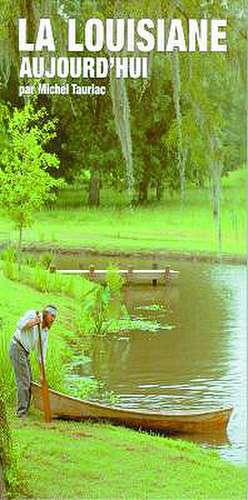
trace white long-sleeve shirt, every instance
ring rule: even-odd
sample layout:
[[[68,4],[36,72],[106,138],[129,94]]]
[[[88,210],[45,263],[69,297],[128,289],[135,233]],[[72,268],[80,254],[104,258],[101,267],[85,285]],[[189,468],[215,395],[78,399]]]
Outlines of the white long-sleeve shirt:
[[[39,343],[39,339],[38,324],[33,327],[25,327],[28,321],[35,319],[36,315],[36,310],[29,310],[23,315],[17,323],[15,333],[14,331],[14,336],[22,345],[29,354],[33,350],[35,351],[38,362],[41,362]],[[42,328],[42,322],[40,325],[43,357],[44,363],[46,358],[47,345],[48,335],[48,328]],[[42,320],[42,314],[41,317]]]

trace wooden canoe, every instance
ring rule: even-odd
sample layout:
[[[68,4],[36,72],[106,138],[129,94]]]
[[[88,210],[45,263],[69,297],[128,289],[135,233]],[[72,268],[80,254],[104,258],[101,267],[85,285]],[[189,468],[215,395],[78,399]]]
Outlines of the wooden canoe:
[[[225,431],[229,421],[233,408],[229,407],[221,409],[204,412],[160,412],[132,410],[89,402],[63,394],[53,390],[49,389],[50,404],[53,418],[58,418],[76,420],[83,420],[87,419],[108,421],[115,424],[138,429],[149,430],[165,434],[173,434],[182,433],[187,434],[219,432]],[[32,393],[35,406],[43,411],[43,403],[42,399],[41,386],[36,383],[32,382]]]

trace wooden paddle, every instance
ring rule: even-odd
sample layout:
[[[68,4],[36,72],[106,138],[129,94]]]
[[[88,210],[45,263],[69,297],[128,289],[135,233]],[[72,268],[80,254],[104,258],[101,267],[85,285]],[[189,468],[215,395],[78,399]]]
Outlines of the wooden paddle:
[[[47,423],[51,422],[52,418],[50,403],[49,397],[48,384],[46,379],[45,370],[45,366],[44,362],[42,345],[41,332],[40,324],[38,323],[39,342],[39,346],[41,361],[41,366],[42,386],[42,391],[43,405],[45,421]],[[39,315],[39,311],[35,314]]]

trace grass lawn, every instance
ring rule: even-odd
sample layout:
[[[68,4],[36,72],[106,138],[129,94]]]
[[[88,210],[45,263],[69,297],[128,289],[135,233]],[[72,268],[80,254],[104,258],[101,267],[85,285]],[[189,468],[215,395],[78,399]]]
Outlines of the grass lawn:
[[[95,209],[84,206],[85,193],[78,190],[69,189],[61,193],[54,208],[49,210],[44,210],[37,215],[33,226],[25,231],[24,237],[25,243],[48,244],[68,248],[90,248],[102,251],[106,250],[127,251],[155,251],[202,252],[214,253],[218,252],[218,246],[215,227],[211,211],[210,196],[208,190],[192,189],[188,191],[185,206],[181,206],[178,196],[171,198],[167,195],[161,202],[155,202],[143,207],[138,207],[131,211],[123,204],[123,199],[115,193],[109,191],[103,192],[103,206]],[[234,172],[222,180],[222,252],[237,255],[246,255],[246,236],[245,168]],[[0,241],[12,242],[18,237],[12,224],[3,214],[0,220]]]
[[[49,425],[44,424],[41,414],[32,410],[28,419],[23,422],[11,416],[10,423],[15,439],[21,447],[20,469],[25,476],[27,484],[27,498],[104,499],[157,499],[180,500],[187,498],[191,500],[244,499],[246,490],[246,474],[244,468],[229,463],[220,458],[215,451],[204,450],[192,443],[155,436],[105,424],[79,423],[56,421]],[[50,333],[48,357],[48,375],[58,380],[62,373],[61,361],[63,357],[61,350],[65,349],[65,341],[70,332],[70,319],[73,308],[73,300],[61,295],[49,294],[42,294],[25,285],[8,280],[0,274],[1,283],[0,292],[1,315],[0,342],[0,375],[3,379],[7,376],[10,384],[11,374],[6,345],[6,341],[12,334],[16,320],[27,308],[39,308],[49,302],[57,304],[59,308],[59,317]],[[55,373],[50,372],[55,365]],[[55,356],[58,348],[60,355]]]
[[[40,417],[33,415],[26,422],[13,422],[15,437],[24,448],[22,454],[22,466],[28,481],[29,494],[32,498],[99,499],[160,499],[181,500],[185,498],[192,500],[204,499],[215,500],[219,499],[232,500],[245,498],[246,485],[244,468],[239,468],[220,459],[215,452],[204,450],[192,443],[164,438],[104,424],[57,422],[47,425],[41,421]]]

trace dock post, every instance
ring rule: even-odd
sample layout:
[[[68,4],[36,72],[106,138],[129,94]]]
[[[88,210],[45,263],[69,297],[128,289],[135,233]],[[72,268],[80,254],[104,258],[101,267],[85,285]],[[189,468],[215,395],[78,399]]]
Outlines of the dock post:
[[[165,282],[169,280],[170,278],[170,267],[168,266],[166,266],[165,271]]]
[[[133,277],[133,270],[132,266],[130,266],[128,267],[127,280],[127,285],[129,286],[131,284]]]
[[[95,280],[95,275],[96,277],[95,272],[95,267],[94,265],[90,265],[89,268],[89,276],[90,280],[94,280],[93,281]]]
[[[80,263],[79,265],[80,271],[84,270],[84,266],[83,263]],[[83,273],[79,276],[83,278],[84,278],[84,274]]]
[[[152,286],[157,286],[157,279],[152,279]],[[155,269],[153,270],[158,269],[158,267],[157,263],[153,263],[152,268]]]

